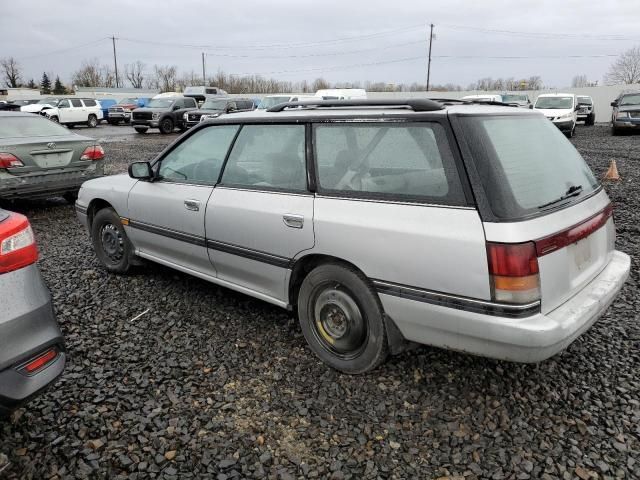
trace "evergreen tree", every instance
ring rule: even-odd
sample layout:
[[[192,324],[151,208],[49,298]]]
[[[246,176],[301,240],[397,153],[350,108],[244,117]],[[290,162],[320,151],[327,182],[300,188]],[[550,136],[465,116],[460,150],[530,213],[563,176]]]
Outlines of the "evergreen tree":
[[[41,93],[44,94],[51,94],[51,83],[49,78],[46,73],[47,72],[44,72],[42,77],[41,84]]]
[[[31,89],[36,89],[37,87],[34,80],[32,79],[30,79],[28,83],[27,87]]]
[[[56,78],[53,89],[53,94],[59,95],[68,93],[67,92],[66,87],[62,84],[59,78],[59,76],[56,76]]]

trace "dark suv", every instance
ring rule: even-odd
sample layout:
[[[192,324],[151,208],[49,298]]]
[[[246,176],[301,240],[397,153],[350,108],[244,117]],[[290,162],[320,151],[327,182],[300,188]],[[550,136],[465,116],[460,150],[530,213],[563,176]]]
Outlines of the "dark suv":
[[[131,124],[138,133],[146,133],[149,128],[159,128],[160,132],[164,134],[172,133],[176,127],[183,131],[187,128],[183,119],[184,113],[190,110],[197,109],[196,99],[184,97],[166,97],[152,99],[146,107],[138,108],[132,112]]]
[[[216,118],[225,113],[232,113],[244,111],[250,111],[255,108],[254,101],[250,98],[207,98],[200,109],[189,111],[183,115],[183,120],[188,128],[195,126],[200,122],[212,118]]]
[[[611,129],[612,135],[617,135],[623,131],[627,131],[633,129],[640,129],[640,92],[626,92],[621,94],[610,104],[613,108],[612,112]]]

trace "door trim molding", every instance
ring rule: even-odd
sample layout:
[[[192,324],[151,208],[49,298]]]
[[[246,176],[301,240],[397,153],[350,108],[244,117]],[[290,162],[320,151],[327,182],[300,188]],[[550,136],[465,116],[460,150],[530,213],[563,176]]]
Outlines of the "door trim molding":
[[[183,232],[165,227],[155,225],[130,219],[128,225],[129,227],[163,236],[195,245],[205,247],[206,245],[206,241],[204,237]]]

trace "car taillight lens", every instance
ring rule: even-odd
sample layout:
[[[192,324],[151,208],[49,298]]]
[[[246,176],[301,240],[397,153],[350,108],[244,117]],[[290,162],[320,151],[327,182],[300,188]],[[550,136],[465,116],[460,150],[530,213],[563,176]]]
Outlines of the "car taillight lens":
[[[40,355],[30,361],[24,365],[23,370],[28,374],[33,374],[47,366],[51,363],[58,357],[57,349],[53,348]]]
[[[539,269],[536,252],[536,247],[534,242],[510,244],[487,242],[487,251],[493,301],[522,304],[540,300],[540,288]]]
[[[0,223],[0,274],[9,272],[32,264],[36,262],[38,258],[38,252],[34,235],[28,220],[25,216],[13,212],[9,217]]]
[[[86,148],[81,156],[80,160],[86,161],[90,160],[95,161],[103,159],[105,157],[105,153],[103,149],[100,145],[95,145]]]
[[[0,153],[0,168],[6,169],[7,168],[22,167],[24,166],[23,162],[18,159],[17,157],[12,154],[8,153]]]

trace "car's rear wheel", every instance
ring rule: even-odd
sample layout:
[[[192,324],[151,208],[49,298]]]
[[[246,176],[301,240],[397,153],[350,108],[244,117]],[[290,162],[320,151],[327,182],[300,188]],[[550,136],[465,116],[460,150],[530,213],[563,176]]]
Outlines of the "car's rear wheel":
[[[162,119],[159,126],[160,132],[163,134],[168,134],[173,132],[174,128],[174,123],[172,119],[167,117],[167,118]]]
[[[135,131],[140,134],[143,134],[147,132],[148,128],[146,127],[135,127]]]
[[[52,121],[58,123],[59,123],[59,120],[58,116],[49,116],[51,117],[47,117]]]
[[[105,269],[113,273],[126,273],[131,267],[131,259],[133,256],[133,248],[128,238],[121,222],[120,218],[112,208],[104,208],[97,212],[93,220],[91,227],[91,236],[94,249],[99,260]]]
[[[300,324],[304,335],[313,352],[326,364],[345,373],[354,374],[363,373],[373,369],[383,362],[388,354],[388,346],[382,307],[377,294],[358,271],[350,267],[332,263],[316,267],[305,278],[301,286],[298,298],[298,311]]]
[[[91,128],[95,128],[96,127],[98,123],[97,118],[95,115],[91,114],[89,116],[88,115],[87,126]]]

